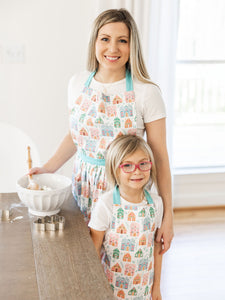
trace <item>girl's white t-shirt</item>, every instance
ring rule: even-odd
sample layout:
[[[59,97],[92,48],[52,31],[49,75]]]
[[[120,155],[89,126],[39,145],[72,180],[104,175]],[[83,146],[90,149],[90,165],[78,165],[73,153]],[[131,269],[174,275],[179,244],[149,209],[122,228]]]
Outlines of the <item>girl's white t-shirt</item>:
[[[134,78],[133,81],[133,85],[135,96],[135,101],[137,116],[137,135],[142,136],[143,138],[145,128],[144,124],[166,117],[166,111],[164,102],[161,95],[160,90],[157,86],[153,84],[145,83],[141,82]],[[85,71],[75,75],[70,79],[68,87],[68,105],[69,109],[72,109],[76,100],[80,94],[83,89],[84,85],[90,74],[91,73],[87,71]],[[112,83],[102,83],[97,81],[93,78],[89,87],[108,96],[112,95],[123,94],[126,90],[126,78]]]
[[[102,195],[99,199],[91,214],[91,218],[89,223],[88,226],[98,231],[107,231],[109,228],[112,220],[113,208],[113,190],[110,190]],[[161,225],[163,214],[163,205],[162,198],[158,195],[154,193],[150,193],[151,196],[153,200],[155,207],[155,225],[158,229]],[[127,201],[121,197],[121,204],[124,205],[131,205],[132,203]],[[135,203],[135,205],[144,205],[148,202],[145,198],[141,203]]]

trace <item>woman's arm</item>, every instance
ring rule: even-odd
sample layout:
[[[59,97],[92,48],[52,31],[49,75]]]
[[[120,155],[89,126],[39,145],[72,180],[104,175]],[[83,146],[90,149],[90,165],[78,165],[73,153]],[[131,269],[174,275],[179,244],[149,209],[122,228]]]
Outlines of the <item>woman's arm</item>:
[[[161,296],[160,286],[161,276],[162,256],[163,255],[160,255],[162,248],[162,244],[163,243],[159,242],[160,243],[154,242],[154,277],[152,291],[152,300],[160,300],[162,299]]]
[[[163,200],[164,210],[163,220],[161,226],[158,230],[156,241],[159,242],[163,239],[163,250],[161,254],[165,253],[170,247],[170,244],[174,235],[173,230],[173,213],[172,204],[171,181],[171,177],[170,170],[169,161],[166,142],[166,127],[165,118],[148,123],[145,123],[146,132],[147,136],[147,141],[151,148],[152,149],[156,165],[157,175],[157,181],[159,193]]]
[[[100,259],[100,252],[102,245],[105,233],[105,231],[98,231],[91,228],[90,227],[90,231],[92,239],[98,255]]]
[[[49,161],[42,166],[44,167],[39,168],[35,167],[30,170],[29,174],[51,173],[53,173],[58,170],[61,166],[75,154],[77,150],[75,145],[72,139],[70,132],[64,137],[64,138],[60,144],[54,155],[48,160]]]

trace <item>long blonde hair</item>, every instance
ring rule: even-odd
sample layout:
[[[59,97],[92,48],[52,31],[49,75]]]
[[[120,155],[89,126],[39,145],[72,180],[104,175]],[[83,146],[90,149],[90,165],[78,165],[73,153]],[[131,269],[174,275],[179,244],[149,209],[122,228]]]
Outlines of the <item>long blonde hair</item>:
[[[150,189],[153,183],[157,189],[156,168],[155,163],[152,151],[151,149],[144,139],[138,136],[134,135],[122,135],[113,140],[109,146],[106,153],[106,160],[105,169],[108,187],[112,188],[119,183],[118,176],[118,170],[119,166],[125,157],[132,154],[139,149],[143,150],[149,157],[150,161],[152,162],[152,166],[150,174],[150,183]]]
[[[92,72],[98,69],[98,62],[96,58],[95,51],[95,45],[98,34],[100,28],[106,24],[110,23],[121,22],[125,24],[128,27],[130,35],[130,56],[129,60],[126,65],[127,69],[131,71],[131,74],[141,81],[145,83],[150,83],[155,84],[151,80],[144,62],[137,25],[130,13],[126,9],[122,8],[120,9],[110,9],[103,12],[96,18],[93,24],[92,30],[89,43],[87,69]]]

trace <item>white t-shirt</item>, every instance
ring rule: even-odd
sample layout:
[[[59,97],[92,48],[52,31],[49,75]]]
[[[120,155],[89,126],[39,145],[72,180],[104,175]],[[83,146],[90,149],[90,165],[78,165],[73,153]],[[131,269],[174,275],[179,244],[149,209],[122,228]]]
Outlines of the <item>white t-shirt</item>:
[[[102,195],[99,199],[91,214],[91,218],[89,223],[88,226],[98,231],[107,231],[109,228],[112,220],[113,206],[113,190],[110,190]],[[163,205],[162,198],[158,195],[154,193],[150,193],[150,194],[155,205],[155,217],[156,215],[155,224],[156,228],[159,228],[161,225],[163,214]],[[122,205],[129,205],[132,203],[127,201],[121,197],[120,199]],[[146,198],[140,203],[134,204],[136,205],[143,205],[147,203],[147,202]]]
[[[137,116],[137,135],[143,136],[145,128],[144,124],[166,117],[166,112],[165,107],[159,88],[153,84],[143,83],[134,78],[133,82],[133,86],[135,95],[135,100]],[[78,74],[75,74],[70,80],[68,87],[68,105],[69,109],[73,108],[75,100],[77,99],[83,89],[84,85],[90,74],[87,70]],[[97,81],[93,78],[90,85],[90,88],[103,93],[108,96],[112,95],[123,94],[126,90],[126,78],[112,83],[102,83]]]

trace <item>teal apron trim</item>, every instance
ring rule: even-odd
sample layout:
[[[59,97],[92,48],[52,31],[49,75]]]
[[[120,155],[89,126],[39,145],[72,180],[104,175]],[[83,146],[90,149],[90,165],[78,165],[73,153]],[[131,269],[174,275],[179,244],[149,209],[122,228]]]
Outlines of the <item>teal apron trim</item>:
[[[131,72],[128,70],[126,70],[126,89],[127,93],[129,91],[133,91],[133,83],[131,75]],[[87,87],[88,88],[93,78],[96,73],[96,71],[95,71],[91,73],[88,78],[86,82],[85,83],[85,87]]]
[[[119,204],[121,204],[120,199],[120,194],[118,185],[116,185],[113,191],[113,204],[121,205]],[[147,190],[145,189],[144,191],[145,197],[147,200],[148,204],[153,204],[153,200],[151,196]]]
[[[148,204],[153,204],[153,200],[151,196],[147,190],[145,188],[144,193],[145,193],[145,197],[147,200]]]
[[[133,83],[131,75],[131,72],[128,70],[126,70],[126,89],[127,93],[129,91],[133,91]]]
[[[120,205],[121,204],[120,199],[120,195],[118,185],[116,185],[113,191],[113,204],[117,204]]]
[[[87,156],[81,152],[80,151],[77,153],[80,159],[85,162],[89,163],[93,165],[100,166],[105,166],[105,159],[97,159]]]
[[[96,71],[95,71],[91,73],[88,78],[86,82],[85,83],[85,87],[87,87],[88,88],[93,78],[96,73]]]

